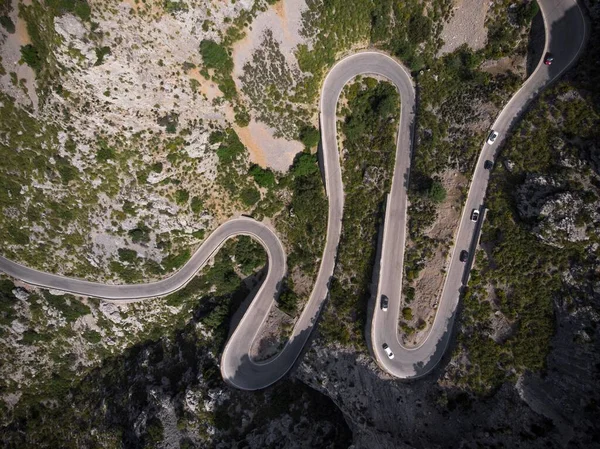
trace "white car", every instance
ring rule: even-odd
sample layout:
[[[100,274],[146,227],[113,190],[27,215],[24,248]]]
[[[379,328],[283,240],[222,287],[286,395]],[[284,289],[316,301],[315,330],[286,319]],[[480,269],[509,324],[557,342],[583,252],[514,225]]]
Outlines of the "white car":
[[[493,130],[492,130],[488,137],[487,142],[487,144],[492,145],[495,141],[499,135],[499,133]]]
[[[385,312],[388,310],[389,300],[389,298],[385,295],[381,295],[381,310]]]
[[[480,214],[479,210],[475,209],[474,208],[471,214],[471,218],[470,218],[472,222],[477,222]]]
[[[386,353],[390,360],[394,358],[394,354],[393,353],[389,347],[385,342],[382,346]]]

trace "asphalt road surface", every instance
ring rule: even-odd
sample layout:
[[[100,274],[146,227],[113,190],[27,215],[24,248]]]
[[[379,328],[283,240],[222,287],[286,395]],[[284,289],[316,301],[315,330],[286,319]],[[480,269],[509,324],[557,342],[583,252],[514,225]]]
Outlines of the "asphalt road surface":
[[[426,374],[438,363],[447,346],[453,322],[465,267],[458,259],[458,252],[471,246],[475,228],[469,217],[472,209],[481,207],[489,179],[489,172],[483,169],[483,160],[494,160],[495,152],[510,127],[534,97],[573,63],[583,47],[586,36],[586,23],[574,0],[540,0],[546,28],[546,49],[556,57],[552,66],[546,66],[541,63],[503,110],[492,127],[501,134],[494,146],[484,145],[477,164],[457,234],[446,281],[432,328],[425,341],[418,348],[408,349],[400,344],[397,331],[399,318],[406,223],[407,187],[412,147],[415,106],[415,93],[410,75],[398,62],[386,55],[376,52],[361,52],[342,59],[331,69],[323,84],[320,105],[322,144],[321,155],[329,204],[327,237],[319,271],[311,297],[298,320],[288,343],[278,355],[263,362],[255,362],[249,357],[250,348],[275,302],[278,287],[286,273],[285,252],[277,236],[264,224],[248,218],[231,219],[215,230],[195,253],[184,267],[167,279],[155,283],[128,285],[107,285],[45,273],[25,267],[0,256],[0,269],[11,276],[33,285],[119,302],[135,301],[169,294],[185,286],[229,238],[239,235],[249,235],[263,245],[268,255],[269,269],[266,277],[244,315],[228,340],[221,359],[221,372],[225,381],[239,389],[254,390],[267,387],[283,377],[292,367],[300,355],[315,325],[322,306],[328,294],[328,284],[333,272],[341,230],[344,196],[337,144],[336,107],[341,90],[347,82],[359,75],[371,74],[385,77],[397,87],[401,97],[401,113],[398,135],[394,176],[386,210],[377,299],[372,317],[370,341],[375,357],[382,368],[398,378],[413,378]],[[383,293],[390,298],[389,311],[383,312],[379,306],[379,298]],[[395,354],[394,359],[389,359],[381,347],[386,342]]]

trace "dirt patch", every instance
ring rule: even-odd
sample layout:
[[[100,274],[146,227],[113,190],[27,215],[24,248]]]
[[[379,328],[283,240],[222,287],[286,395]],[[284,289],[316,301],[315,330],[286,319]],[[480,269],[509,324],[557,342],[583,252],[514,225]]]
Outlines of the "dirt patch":
[[[2,65],[7,73],[0,77],[0,90],[7,93],[13,97],[18,104],[33,107],[34,111],[38,111],[38,97],[36,91],[36,77],[34,71],[24,63],[20,63],[21,55],[21,47],[31,43],[27,30],[26,22],[18,16],[18,0],[12,0],[12,10],[9,15],[12,21],[15,25],[15,34],[10,34],[2,27],[0,27],[0,56],[2,59]],[[16,74],[16,85],[14,81],[14,74],[11,78],[11,72]]]
[[[20,18],[18,18],[15,25],[15,36],[17,40],[20,45],[24,45],[31,44],[31,40],[27,30],[27,26],[25,21]]]
[[[260,48],[264,32],[268,29],[273,33],[273,37],[278,41],[287,60],[293,64],[297,63],[294,53],[297,44],[305,43],[300,34],[302,26],[302,13],[306,7],[305,0],[283,0],[260,14],[254,19],[244,38],[234,44],[232,56],[234,61],[234,67],[233,76],[240,89],[239,79],[242,75],[244,65],[251,57],[254,52]]]
[[[484,62],[480,67],[481,70],[494,75],[512,72],[522,77],[525,77],[526,67],[526,58],[523,56],[514,56],[510,57],[504,57],[497,60],[489,60]]]
[[[449,21],[445,24],[441,34],[444,44],[440,50],[439,55],[450,53],[464,44],[466,44],[475,51],[484,47],[487,40],[487,29],[485,26],[485,18],[490,6],[490,2],[478,0],[455,0],[452,16]]]
[[[198,68],[194,68],[188,71],[188,75],[191,79],[195,79],[199,83],[198,87],[198,91],[204,96],[207,101],[212,102],[217,99],[224,96],[220,90],[215,82],[208,80],[201,75]],[[223,109],[225,109],[224,114],[228,120],[233,120],[233,112],[231,107],[228,106]],[[222,105],[221,108],[222,110],[224,105]]]
[[[263,167],[269,167],[278,171],[286,172],[292,164],[295,155],[303,150],[303,145],[297,141],[290,141],[283,138],[277,138],[273,136],[273,131],[268,126],[253,119],[252,119],[247,127],[233,126],[243,144],[246,146],[249,152],[251,161]]]
[[[261,48],[265,33],[269,33],[272,38],[278,45],[286,65],[292,68],[297,68],[298,64],[295,55],[295,50],[298,44],[305,43],[300,34],[302,23],[301,13],[306,7],[305,0],[282,0],[258,15],[253,21],[244,38],[234,44],[232,56],[234,63],[233,76],[239,92],[242,92],[243,84],[241,79],[244,75],[244,67]],[[302,144],[296,141],[274,137],[275,131],[270,127],[253,119],[247,128],[235,128],[239,136],[248,149],[252,161],[264,167],[269,167],[279,171],[288,171],[295,155],[303,150]]]
[[[127,5],[134,11],[138,14],[147,15],[149,19],[158,19],[161,15],[165,13],[164,1],[160,0],[148,0],[144,1],[134,0],[123,0],[122,3]],[[100,7],[104,7],[104,0],[91,0],[92,4],[96,3]]]
[[[437,241],[437,245],[431,257],[426,260],[423,268],[413,284],[415,291],[414,300],[409,303],[404,302],[404,307],[410,307],[412,315],[411,319],[401,319],[401,329],[402,341],[406,346],[411,347],[418,345],[427,335],[435,317],[437,305],[442,290],[449,261],[449,251],[460,219],[462,208],[462,189],[469,185],[465,176],[454,170],[449,170],[442,174],[441,180],[447,192],[446,200],[438,208],[438,213],[435,221],[429,230],[423,234]],[[407,248],[413,245],[409,240]]]
[[[277,354],[283,347],[288,339],[294,324],[294,320],[286,314],[274,306],[271,310],[267,319],[262,326],[259,334],[252,344],[250,351],[250,356],[253,361],[262,361],[270,358]]]

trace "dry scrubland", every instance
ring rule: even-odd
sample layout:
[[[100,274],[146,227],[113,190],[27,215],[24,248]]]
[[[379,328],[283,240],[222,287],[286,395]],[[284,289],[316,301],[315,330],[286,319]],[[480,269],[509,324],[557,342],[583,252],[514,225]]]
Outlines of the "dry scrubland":
[[[221,222],[241,212],[269,221],[286,244],[290,274],[253,356],[264,359],[280,347],[312,287],[326,230],[326,201],[316,157],[318,87],[329,66],[346,53],[371,46],[392,53],[410,68],[421,93],[411,183],[404,297],[400,332],[407,345],[420,342],[432,321],[448,251],[475,158],[491,121],[523,80],[534,3],[451,1],[238,1],[234,2],[49,0],[43,3],[0,0],[0,209],[0,241],[5,255],[41,269],[113,282],[136,282],[165,276],[185,262],[192,250]],[[1,419],[6,442],[17,446],[104,447],[257,447],[294,445],[303,440],[310,447],[396,447],[458,444],[517,445],[543,446],[594,438],[598,401],[590,387],[597,358],[597,296],[598,122],[595,54],[590,54],[568,79],[543,96],[507,144],[488,193],[493,213],[484,231],[478,264],[465,299],[449,364],[424,381],[412,384],[387,381],[366,352],[364,336],[376,237],[393,160],[398,94],[386,84],[366,77],[347,87],[340,108],[341,161],[347,195],[343,234],[329,301],[314,340],[292,378],[265,392],[248,394],[229,389],[219,377],[219,357],[235,311],[261,279],[265,253],[247,238],[232,240],[185,290],[165,298],[123,306],[34,289],[4,280],[0,283]]]

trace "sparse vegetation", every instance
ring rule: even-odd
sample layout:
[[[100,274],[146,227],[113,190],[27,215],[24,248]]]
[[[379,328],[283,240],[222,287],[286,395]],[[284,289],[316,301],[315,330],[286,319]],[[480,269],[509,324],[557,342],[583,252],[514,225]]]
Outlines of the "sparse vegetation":
[[[191,255],[190,250],[186,250],[178,254],[172,254],[163,259],[162,264],[166,273],[170,272],[175,270],[183,266],[189,259]]]
[[[445,189],[439,181],[435,180],[431,184],[430,189],[429,187],[428,195],[431,200],[436,203],[441,203],[446,199],[447,193]]]
[[[95,51],[97,59],[94,65],[99,66],[100,64],[101,66],[104,61],[105,56],[106,56],[111,53],[111,49],[107,46],[103,46],[103,47],[96,48]]]
[[[200,52],[205,66],[210,69],[214,69],[215,73],[214,77],[218,84],[219,89],[223,92],[225,98],[231,100],[235,98],[237,94],[235,84],[231,76],[231,72],[233,68],[233,62],[226,48],[211,40],[203,40],[200,45]]]

